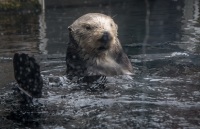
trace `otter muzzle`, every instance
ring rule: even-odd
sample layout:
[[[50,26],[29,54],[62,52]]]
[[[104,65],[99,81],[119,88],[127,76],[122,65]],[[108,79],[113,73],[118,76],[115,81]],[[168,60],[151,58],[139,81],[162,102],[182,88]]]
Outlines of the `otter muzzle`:
[[[103,31],[103,34],[101,38],[100,37],[99,41],[106,44],[107,43],[111,40],[111,36],[109,32],[105,31],[104,33]]]

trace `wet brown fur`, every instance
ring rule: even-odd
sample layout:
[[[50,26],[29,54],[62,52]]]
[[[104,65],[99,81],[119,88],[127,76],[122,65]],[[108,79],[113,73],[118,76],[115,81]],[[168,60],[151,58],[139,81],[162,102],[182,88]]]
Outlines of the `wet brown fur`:
[[[67,71],[68,75],[82,76],[87,75],[103,75],[108,76],[128,74],[132,74],[132,66],[127,56],[124,52],[117,36],[117,31],[118,27],[114,22],[112,18],[106,15],[98,13],[91,13],[84,15],[76,20],[73,24],[69,26],[69,42],[67,50],[67,55],[66,59],[67,67]],[[109,32],[106,36],[108,42],[102,42],[102,36],[105,32]]]

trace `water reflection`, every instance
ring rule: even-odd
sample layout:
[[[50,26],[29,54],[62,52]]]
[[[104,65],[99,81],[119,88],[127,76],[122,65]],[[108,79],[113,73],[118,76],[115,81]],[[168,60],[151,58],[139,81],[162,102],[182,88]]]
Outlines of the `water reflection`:
[[[46,48],[48,40],[46,37],[46,27],[47,29],[45,19],[45,14],[43,11],[39,16],[39,27],[40,25],[39,30],[39,38],[40,40],[39,49],[42,53],[43,54],[48,54],[48,50],[47,52]]]
[[[12,111],[17,111],[20,104],[16,98],[12,90],[13,84],[6,86],[11,80],[12,76],[12,70],[11,56],[17,51],[35,54],[41,53],[41,57],[40,62],[42,69],[43,78],[45,82],[42,98],[33,101],[35,105],[42,104],[32,112],[39,113],[39,117],[32,117],[37,123],[38,128],[200,128],[200,101],[200,67],[199,44],[199,0],[154,0],[148,1],[150,14],[147,18],[147,2],[139,0],[131,1],[118,1],[113,3],[109,3],[104,6],[95,5],[89,6],[74,6],[63,8],[47,8],[45,13],[35,17],[25,15],[24,26],[19,20],[18,24],[13,24],[14,29],[8,29],[12,28],[12,24],[8,24],[7,29],[1,29],[2,36],[0,37],[2,42],[0,45],[0,76],[7,77],[8,81],[1,81],[0,127],[15,128],[29,126],[31,129],[35,125],[26,125],[22,122],[10,121],[6,116]],[[106,90],[94,92],[77,88],[85,84],[71,82],[65,76],[65,56],[67,37],[67,26],[71,24],[76,18],[88,12],[102,12],[112,15],[119,27],[119,37],[126,51],[129,55],[135,70],[135,74],[130,78],[120,76],[108,78],[108,82],[105,86]],[[16,20],[17,16],[7,15],[9,16],[2,15],[2,17],[13,18],[12,23]],[[1,22],[1,28],[5,28],[6,24]],[[35,27],[31,32],[29,24]],[[149,32],[147,33],[147,27],[149,27]],[[6,69],[10,71],[7,75]],[[144,47],[143,42],[147,42]],[[144,40],[147,35],[149,37]]]
[[[22,13],[17,14],[1,13],[1,28],[0,30],[1,34],[0,38],[1,42],[0,49],[0,55],[1,57],[6,56],[11,56],[16,52],[21,52],[36,53],[40,52],[35,48],[37,48],[38,42],[38,18],[37,14],[32,14],[30,18],[30,14],[20,14]]]
[[[179,46],[183,49],[190,52],[199,54],[199,36],[200,32],[199,23],[199,16],[200,12],[199,7],[199,1],[195,0],[193,0],[193,3],[189,4],[185,3],[185,5],[183,9],[183,16],[184,20],[183,21],[182,20],[183,24],[182,28],[183,34],[181,38],[181,42]]]
[[[5,13],[1,12],[0,15],[0,42],[0,86],[1,88],[5,87],[5,85],[13,81],[14,80],[13,76],[12,59],[13,54],[17,52],[23,52],[31,54],[34,53],[39,53],[38,46],[39,39],[38,38],[38,14],[32,14],[26,13],[24,14],[20,12],[16,14],[12,13]]]

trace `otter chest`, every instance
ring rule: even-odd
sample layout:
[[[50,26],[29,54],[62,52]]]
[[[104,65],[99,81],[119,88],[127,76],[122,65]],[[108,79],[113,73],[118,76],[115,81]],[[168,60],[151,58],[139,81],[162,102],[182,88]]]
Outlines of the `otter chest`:
[[[87,70],[88,72],[91,71],[93,72],[89,74],[98,75],[110,75],[108,76],[116,75],[129,74],[131,73],[126,70],[112,58],[108,56],[107,57],[102,59],[100,58],[94,59],[92,65],[89,65],[88,69]]]

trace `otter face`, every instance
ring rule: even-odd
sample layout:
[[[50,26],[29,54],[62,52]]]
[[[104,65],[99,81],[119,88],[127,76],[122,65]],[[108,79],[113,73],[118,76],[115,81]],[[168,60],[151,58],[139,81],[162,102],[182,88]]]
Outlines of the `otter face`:
[[[112,19],[112,18],[103,14],[95,13],[91,13],[84,15],[76,20],[73,24],[68,27],[70,32],[70,33],[78,45],[79,46],[80,46],[83,53],[86,53],[90,55],[93,54],[98,55],[108,50],[118,42],[114,41],[117,39],[117,26]]]

